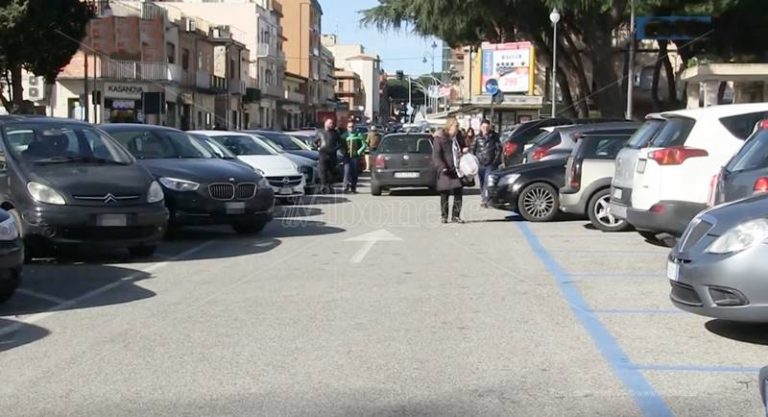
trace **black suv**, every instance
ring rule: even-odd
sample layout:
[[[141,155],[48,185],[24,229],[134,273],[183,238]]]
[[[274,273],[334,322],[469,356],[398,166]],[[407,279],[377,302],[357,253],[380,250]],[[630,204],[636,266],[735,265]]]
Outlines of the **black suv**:
[[[164,234],[168,218],[168,212],[163,203],[164,197],[162,189],[146,169],[136,162],[134,158],[110,136],[88,124],[71,120],[40,117],[7,116],[0,118],[3,152],[0,157],[0,207],[9,211],[19,225],[27,248],[27,257],[64,246],[88,246],[126,248],[135,256],[151,256]]]

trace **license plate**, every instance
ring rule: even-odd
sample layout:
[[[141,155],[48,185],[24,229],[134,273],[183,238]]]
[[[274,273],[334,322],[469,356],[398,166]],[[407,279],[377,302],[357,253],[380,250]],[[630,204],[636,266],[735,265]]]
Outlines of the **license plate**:
[[[670,280],[674,281],[678,281],[679,279],[679,272],[680,268],[679,264],[676,263],[671,261],[668,261],[667,266],[667,278]]]
[[[231,202],[229,203],[225,203],[225,207],[227,215],[228,214],[243,214],[245,211],[245,203],[243,202]]]
[[[398,172],[394,173],[394,178],[418,178],[420,177],[420,173],[416,172]]]
[[[124,214],[106,214],[97,216],[97,222],[98,226],[109,227],[123,227],[127,226],[127,216]]]
[[[279,194],[289,195],[293,193],[291,188],[287,187],[281,187],[278,193]]]
[[[621,200],[623,195],[623,190],[621,189],[614,189],[613,193],[613,197],[617,199]]]
[[[646,166],[647,160],[639,160],[637,166],[637,170],[635,170],[639,173],[644,173]]]

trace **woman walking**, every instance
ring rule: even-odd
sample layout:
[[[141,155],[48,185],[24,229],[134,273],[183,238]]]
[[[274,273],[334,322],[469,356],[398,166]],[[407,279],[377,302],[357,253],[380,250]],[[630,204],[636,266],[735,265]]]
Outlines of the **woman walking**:
[[[452,194],[454,196],[451,217],[452,221],[456,223],[464,223],[460,216],[462,207],[463,197],[463,185],[458,171],[459,161],[462,155],[462,149],[465,147],[458,133],[458,127],[455,121],[448,123],[448,128],[447,132],[443,129],[438,129],[434,136],[433,153],[433,161],[438,173],[437,184],[437,190],[439,191],[441,200],[441,207],[442,223],[448,223],[449,213],[449,196]]]

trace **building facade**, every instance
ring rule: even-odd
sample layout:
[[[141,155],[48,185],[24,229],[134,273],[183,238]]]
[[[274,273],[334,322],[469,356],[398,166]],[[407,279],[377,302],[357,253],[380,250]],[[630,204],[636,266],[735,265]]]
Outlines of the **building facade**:
[[[335,59],[331,51],[324,46],[320,46],[321,52],[320,79],[320,105],[322,111],[336,111],[337,109],[336,91],[335,64]]]
[[[323,12],[318,0],[279,0],[283,10],[282,29],[283,29],[285,58],[287,72],[307,78],[307,93],[306,112],[304,116],[304,124],[313,124],[317,122],[318,112],[323,109],[322,91],[322,83],[320,77],[321,55],[321,18]]]
[[[353,72],[359,75],[366,97],[364,113],[366,117],[372,122],[378,122],[380,113],[380,89],[380,79],[381,75],[380,60],[378,56],[370,55],[365,53],[365,48],[359,44],[338,44],[336,35],[325,35],[323,38],[323,45],[331,51],[335,58],[336,67],[344,70]]]
[[[299,75],[285,72],[285,83],[284,102],[282,106],[281,121],[281,128],[284,130],[290,130],[301,129],[307,126],[304,116],[307,112],[307,89],[308,79]]]

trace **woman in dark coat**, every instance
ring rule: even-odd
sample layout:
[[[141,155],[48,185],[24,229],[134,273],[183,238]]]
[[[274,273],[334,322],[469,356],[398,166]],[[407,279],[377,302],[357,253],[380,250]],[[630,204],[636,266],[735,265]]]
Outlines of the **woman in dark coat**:
[[[441,128],[434,134],[433,155],[433,161],[437,171],[438,176],[437,181],[437,190],[439,191],[441,200],[441,207],[442,223],[448,223],[449,207],[449,197],[452,193],[454,198],[451,216],[452,221],[456,223],[464,223],[460,216],[461,212],[463,196],[463,186],[457,170],[458,162],[462,155],[463,142],[458,132],[458,127],[454,121],[449,126],[447,132]]]

